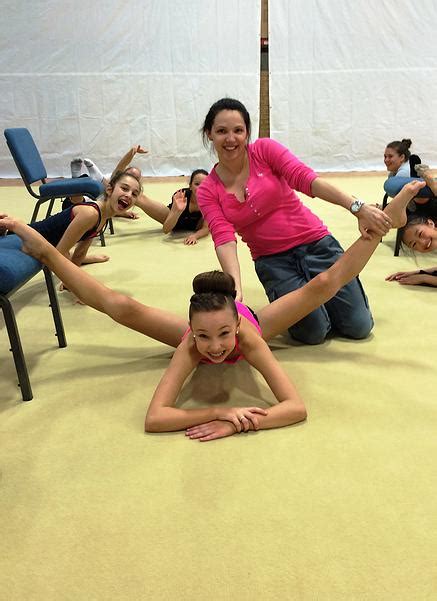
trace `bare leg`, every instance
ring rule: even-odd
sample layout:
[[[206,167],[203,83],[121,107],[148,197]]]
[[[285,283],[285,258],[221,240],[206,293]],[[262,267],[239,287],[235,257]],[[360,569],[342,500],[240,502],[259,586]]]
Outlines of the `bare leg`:
[[[160,202],[152,199],[141,193],[140,197],[135,200],[135,205],[142,209],[148,216],[162,224],[164,223],[170,211],[170,210],[167,206]]]
[[[294,324],[334,296],[338,290],[360,273],[378,246],[380,238],[376,236],[370,240],[361,237],[326,271],[315,277],[303,287],[281,297],[257,312],[264,339],[267,340],[285,331]],[[406,185],[392,200],[386,207],[384,211],[392,220],[394,228],[402,227],[406,222],[406,207],[411,200],[426,183],[417,180]]]
[[[127,296],[112,290],[100,283],[65,257],[36,231],[18,220],[12,218],[0,216],[0,230],[5,228],[17,234],[23,241],[22,250],[48,266],[61,280],[68,289],[83,303],[90,306],[99,311],[105,313],[119,323],[159,341],[174,347],[178,346],[187,327],[187,321],[166,311],[156,308],[146,306]]]

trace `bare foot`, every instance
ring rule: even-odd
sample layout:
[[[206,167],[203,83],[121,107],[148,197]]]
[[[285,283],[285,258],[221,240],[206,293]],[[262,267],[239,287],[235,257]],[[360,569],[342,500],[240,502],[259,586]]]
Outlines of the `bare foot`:
[[[88,255],[83,259],[81,264],[88,264],[101,263],[109,261],[110,257],[102,254],[103,255]]]
[[[405,185],[402,189],[391,201],[383,211],[392,219],[392,228],[398,228],[403,226],[406,224],[407,220],[406,208],[410,201],[417,195],[421,188],[422,188],[426,185],[424,181],[415,180]]]
[[[51,246],[38,232],[23,222],[15,218],[0,215],[0,231],[11,231],[20,237],[23,243],[22,247],[22,251],[41,261],[46,248]]]

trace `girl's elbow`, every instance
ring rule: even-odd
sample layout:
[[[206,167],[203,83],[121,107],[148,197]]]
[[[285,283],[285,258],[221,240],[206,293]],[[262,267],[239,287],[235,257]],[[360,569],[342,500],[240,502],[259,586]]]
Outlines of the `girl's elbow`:
[[[300,403],[296,406],[295,406],[292,412],[292,419],[291,423],[298,423],[306,420],[307,416],[307,411],[305,405],[302,403]]]
[[[303,421],[307,419],[307,411],[305,405],[302,403],[298,408],[297,414],[298,420],[296,421]]]

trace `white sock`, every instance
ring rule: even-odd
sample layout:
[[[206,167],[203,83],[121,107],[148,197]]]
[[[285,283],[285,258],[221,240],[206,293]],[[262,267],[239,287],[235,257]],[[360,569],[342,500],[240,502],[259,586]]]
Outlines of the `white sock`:
[[[100,182],[102,182],[104,178],[104,176],[96,165],[90,159],[84,158],[84,162],[87,167],[89,174],[91,178]]]
[[[73,178],[77,178],[81,176],[83,162],[82,158],[78,157],[77,157],[72,160],[70,164],[71,170],[71,175]]]

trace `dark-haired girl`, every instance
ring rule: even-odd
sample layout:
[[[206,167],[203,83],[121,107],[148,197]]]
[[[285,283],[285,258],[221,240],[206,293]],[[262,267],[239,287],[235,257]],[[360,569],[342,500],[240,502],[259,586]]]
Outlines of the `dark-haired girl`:
[[[174,315],[164,310],[144,305],[127,296],[109,289],[75,266],[31,228],[12,218],[0,217],[0,229],[9,229],[23,239],[23,250],[44,263],[64,281],[69,288],[81,301],[106,314],[120,323],[177,349],[152,398],[146,418],[145,429],[151,432],[186,430],[188,436],[203,441],[232,435],[237,432],[284,426],[306,419],[305,407],[294,386],[266,343],[333,296],[337,290],[361,271],[378,245],[379,239],[361,237],[326,271],[313,278],[305,286],[283,296],[254,313],[242,303],[235,302],[236,292],[234,278],[222,272],[210,272],[196,276],[193,283],[194,293],[190,301],[188,330],[185,319]],[[226,362],[233,363],[243,358],[261,373],[279,403],[265,410],[255,407],[237,407],[217,406],[186,410],[174,406],[184,383],[200,362],[219,364]],[[405,207],[423,183],[413,182],[405,187],[384,210],[395,228],[404,225],[406,218]]]
[[[402,242],[414,252],[425,253],[429,253],[437,250],[437,227],[434,219],[423,216],[417,216],[413,214],[409,216],[407,224],[403,228]],[[424,285],[437,287],[437,266],[425,269],[397,272],[387,276],[386,281],[395,281],[402,285]]]
[[[172,202],[167,206],[142,194],[135,203],[140,208],[148,215],[163,225],[163,233],[168,233],[178,231],[188,231],[192,232],[184,238],[184,244],[189,245],[196,244],[199,239],[208,235],[209,231],[208,226],[204,220],[197,203],[197,189],[209,173],[203,169],[197,169],[191,173],[188,188],[183,188],[173,193]]]

